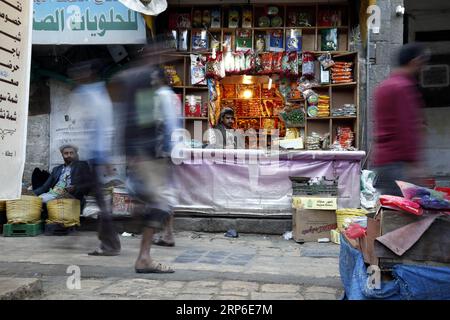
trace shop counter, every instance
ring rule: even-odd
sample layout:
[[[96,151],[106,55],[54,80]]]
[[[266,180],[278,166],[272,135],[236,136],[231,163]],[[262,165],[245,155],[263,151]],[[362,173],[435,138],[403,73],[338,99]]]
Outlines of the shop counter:
[[[361,161],[365,155],[365,151],[279,151],[267,152],[263,150],[181,149],[177,151],[174,169],[174,180],[175,186],[179,192],[179,202],[174,211],[200,213],[215,215],[278,216],[291,216],[292,208],[292,185],[289,177],[293,176],[310,177],[325,177],[330,180],[338,177],[338,208],[359,207],[360,201],[360,183]]]

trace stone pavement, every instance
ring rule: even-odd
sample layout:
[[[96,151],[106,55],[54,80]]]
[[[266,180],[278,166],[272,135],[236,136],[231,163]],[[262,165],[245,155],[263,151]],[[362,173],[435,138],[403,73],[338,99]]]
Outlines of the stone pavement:
[[[240,234],[239,238],[227,238],[221,233],[176,232],[176,247],[152,247],[152,255],[156,261],[170,265],[177,271],[172,274],[135,274],[133,266],[138,253],[140,236],[121,237],[123,250],[120,256],[110,257],[97,257],[89,256],[85,253],[97,245],[96,232],[78,232],[70,236],[2,237],[0,243],[0,277],[12,278],[19,282],[23,278],[32,278],[39,281],[42,286],[41,296],[31,295],[29,299],[122,299],[207,300],[211,299],[224,300],[270,300],[339,299],[342,293],[338,264],[339,246],[334,244],[312,243],[298,244],[291,240],[287,241],[280,236],[272,236]],[[79,269],[80,281],[76,282],[76,276]]]

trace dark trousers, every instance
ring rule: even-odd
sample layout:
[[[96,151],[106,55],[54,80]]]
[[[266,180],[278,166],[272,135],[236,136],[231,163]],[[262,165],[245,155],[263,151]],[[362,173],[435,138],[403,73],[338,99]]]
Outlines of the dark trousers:
[[[113,222],[111,208],[106,203],[101,184],[100,179],[100,166],[94,165],[93,167],[94,175],[93,173],[94,182],[93,186],[94,188],[96,201],[98,206],[100,210],[98,232],[98,237],[101,243],[100,248],[104,251],[114,251],[116,252],[121,250],[120,239],[114,227]]]

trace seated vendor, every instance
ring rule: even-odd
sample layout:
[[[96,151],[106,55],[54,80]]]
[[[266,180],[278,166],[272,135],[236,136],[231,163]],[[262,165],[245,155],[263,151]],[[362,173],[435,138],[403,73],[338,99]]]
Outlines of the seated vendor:
[[[214,128],[214,130],[210,130],[209,139],[209,143],[208,147],[212,148],[225,149],[236,148],[237,144],[237,139],[233,129],[234,119],[234,110],[230,108],[224,108],[221,112],[219,118],[218,124]]]
[[[76,198],[83,204],[84,196],[88,194],[90,186],[91,175],[89,166],[87,162],[78,160],[78,148],[72,145],[65,145],[60,148],[60,151],[64,160],[64,164],[59,165],[53,169],[51,174],[43,185],[33,190],[36,195],[42,198],[44,203],[45,203],[58,198]]]

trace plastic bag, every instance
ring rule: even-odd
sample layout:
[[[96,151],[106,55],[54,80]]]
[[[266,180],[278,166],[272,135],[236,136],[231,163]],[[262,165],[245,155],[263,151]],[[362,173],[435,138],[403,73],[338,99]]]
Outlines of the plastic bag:
[[[363,237],[367,234],[366,233],[365,229],[358,224],[357,223],[353,223],[349,225],[350,226],[346,229],[345,234],[346,236],[351,239],[355,239]]]
[[[380,197],[380,201],[381,205],[389,207],[395,209],[400,209],[413,214],[419,216],[423,214],[423,211],[419,204],[415,202],[401,197],[386,195],[381,195]]]
[[[436,199],[443,200],[445,197],[445,193],[419,186],[415,185],[414,184],[402,181],[396,181],[397,184],[401,190],[401,191],[403,195],[406,199],[410,199],[419,198],[426,195],[430,196]]]
[[[369,209],[370,208],[375,208],[380,194],[376,190],[373,185],[374,185],[375,176],[376,176],[374,172],[369,170],[363,170],[361,176],[361,188],[360,199],[362,207]]]
[[[331,67],[334,66],[335,62],[333,61],[330,53],[326,53],[328,54],[324,54],[318,57],[318,60],[321,64],[325,70],[326,70]]]
[[[313,54],[309,52],[305,52],[304,54],[303,52],[302,63],[302,73],[305,78],[309,79],[314,78],[315,74],[314,56]]]

